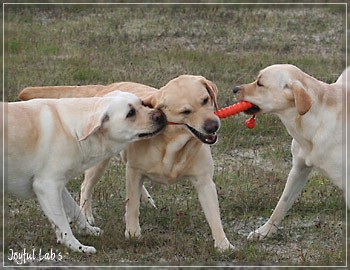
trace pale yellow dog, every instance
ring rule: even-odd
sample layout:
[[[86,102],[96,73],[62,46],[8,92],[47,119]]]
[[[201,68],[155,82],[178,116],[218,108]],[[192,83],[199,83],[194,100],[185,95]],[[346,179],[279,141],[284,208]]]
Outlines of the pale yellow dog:
[[[55,229],[58,241],[75,251],[87,253],[96,253],[96,248],[81,244],[74,236],[68,222],[75,222],[80,230],[88,234],[99,235],[100,229],[89,224],[77,204],[71,196],[65,186],[67,181],[83,172],[96,164],[117,154],[130,143],[138,140],[148,138],[160,132],[166,126],[166,118],[161,111],[142,106],[140,99],[131,93],[116,91],[106,97],[58,99],[37,99],[28,101],[8,103],[5,108],[7,123],[5,127],[5,141],[6,149],[5,154],[8,163],[5,181],[8,192],[22,198],[36,196],[43,210]]]
[[[214,240],[214,246],[220,250],[226,250],[232,247],[224,232],[221,221],[216,187],[213,178],[214,169],[210,146],[217,141],[216,131],[220,128],[220,122],[214,112],[217,107],[216,102],[217,88],[214,83],[201,76],[182,75],[169,82],[159,90],[148,86],[130,82],[115,83],[110,85],[65,86],[47,87],[32,87],[24,89],[18,96],[22,99],[70,97],[103,96],[112,91],[118,89],[136,94],[147,105],[163,111],[170,122],[178,123],[180,125],[168,125],[164,132],[153,138],[133,143],[121,153],[126,163],[126,228],[125,233],[126,237],[138,237],[142,234],[139,222],[139,213],[140,197],[153,203],[152,199],[142,184],[146,179],[168,185],[175,183],[183,179],[189,179],[196,189],[205,215],[211,229]],[[81,194],[81,205],[90,223],[95,224],[91,208],[91,193],[93,187],[104,171],[109,159],[106,159],[86,172]]]
[[[285,64],[283,65],[272,65],[260,71],[255,81],[251,83],[238,86],[233,89],[238,100],[244,100],[252,103],[256,106],[245,112],[252,114],[265,113],[272,113],[278,116],[286,127],[289,133],[293,138],[291,149],[293,157],[293,165],[288,177],[283,193],[269,220],[258,229],[250,233],[248,239],[262,239],[270,236],[277,231],[278,226],[302,190],[312,169],[317,169],[332,181],[336,186],[344,191],[348,206],[350,206],[350,187],[346,188],[347,184],[345,172],[345,155],[342,155],[345,148],[343,137],[345,129],[345,101],[345,93],[350,91],[348,81],[350,74],[349,68],[332,84],[327,84],[312,77],[295,66]]]

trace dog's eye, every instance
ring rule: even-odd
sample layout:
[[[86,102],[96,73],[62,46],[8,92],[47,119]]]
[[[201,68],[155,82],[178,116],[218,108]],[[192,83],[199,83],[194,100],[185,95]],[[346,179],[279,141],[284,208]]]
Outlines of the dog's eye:
[[[202,102],[202,104],[203,106],[207,104],[209,100],[208,96],[207,98],[205,98]]]
[[[191,114],[191,110],[185,110],[180,113],[186,115],[187,115]]]
[[[136,110],[133,108],[131,108],[126,117],[126,118],[130,118],[135,116],[136,114]]]
[[[261,84],[261,83],[258,79],[257,84],[257,86],[261,87],[265,85]]]

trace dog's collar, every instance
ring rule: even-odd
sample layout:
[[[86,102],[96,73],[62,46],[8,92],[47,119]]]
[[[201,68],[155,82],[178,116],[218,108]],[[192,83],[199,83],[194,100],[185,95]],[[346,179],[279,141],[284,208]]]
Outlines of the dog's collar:
[[[168,121],[167,124],[170,125],[184,125],[184,123],[180,123]]]

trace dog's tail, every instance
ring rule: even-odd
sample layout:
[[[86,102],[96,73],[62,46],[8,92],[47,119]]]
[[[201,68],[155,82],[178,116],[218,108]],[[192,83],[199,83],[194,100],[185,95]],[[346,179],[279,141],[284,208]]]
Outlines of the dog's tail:
[[[98,94],[102,90],[104,89],[105,85],[86,85],[84,86],[56,86],[34,87],[27,87],[21,91],[18,97],[21,100],[28,100],[36,98],[65,98],[92,97]]]

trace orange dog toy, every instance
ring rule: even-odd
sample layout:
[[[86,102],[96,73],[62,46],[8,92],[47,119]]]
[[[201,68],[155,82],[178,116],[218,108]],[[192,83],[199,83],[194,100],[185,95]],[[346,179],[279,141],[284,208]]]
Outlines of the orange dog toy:
[[[254,105],[250,103],[245,101],[242,101],[214,112],[220,119],[225,118],[232,115],[239,113],[248,109],[254,106]],[[249,128],[251,129],[255,127],[255,116],[254,114],[251,118],[245,121],[245,125]]]
[[[225,118],[232,115],[239,113],[248,109],[254,106],[254,105],[250,103],[245,101],[240,101],[242,102],[239,102],[230,106],[223,108],[215,112],[214,112],[220,119]]]

